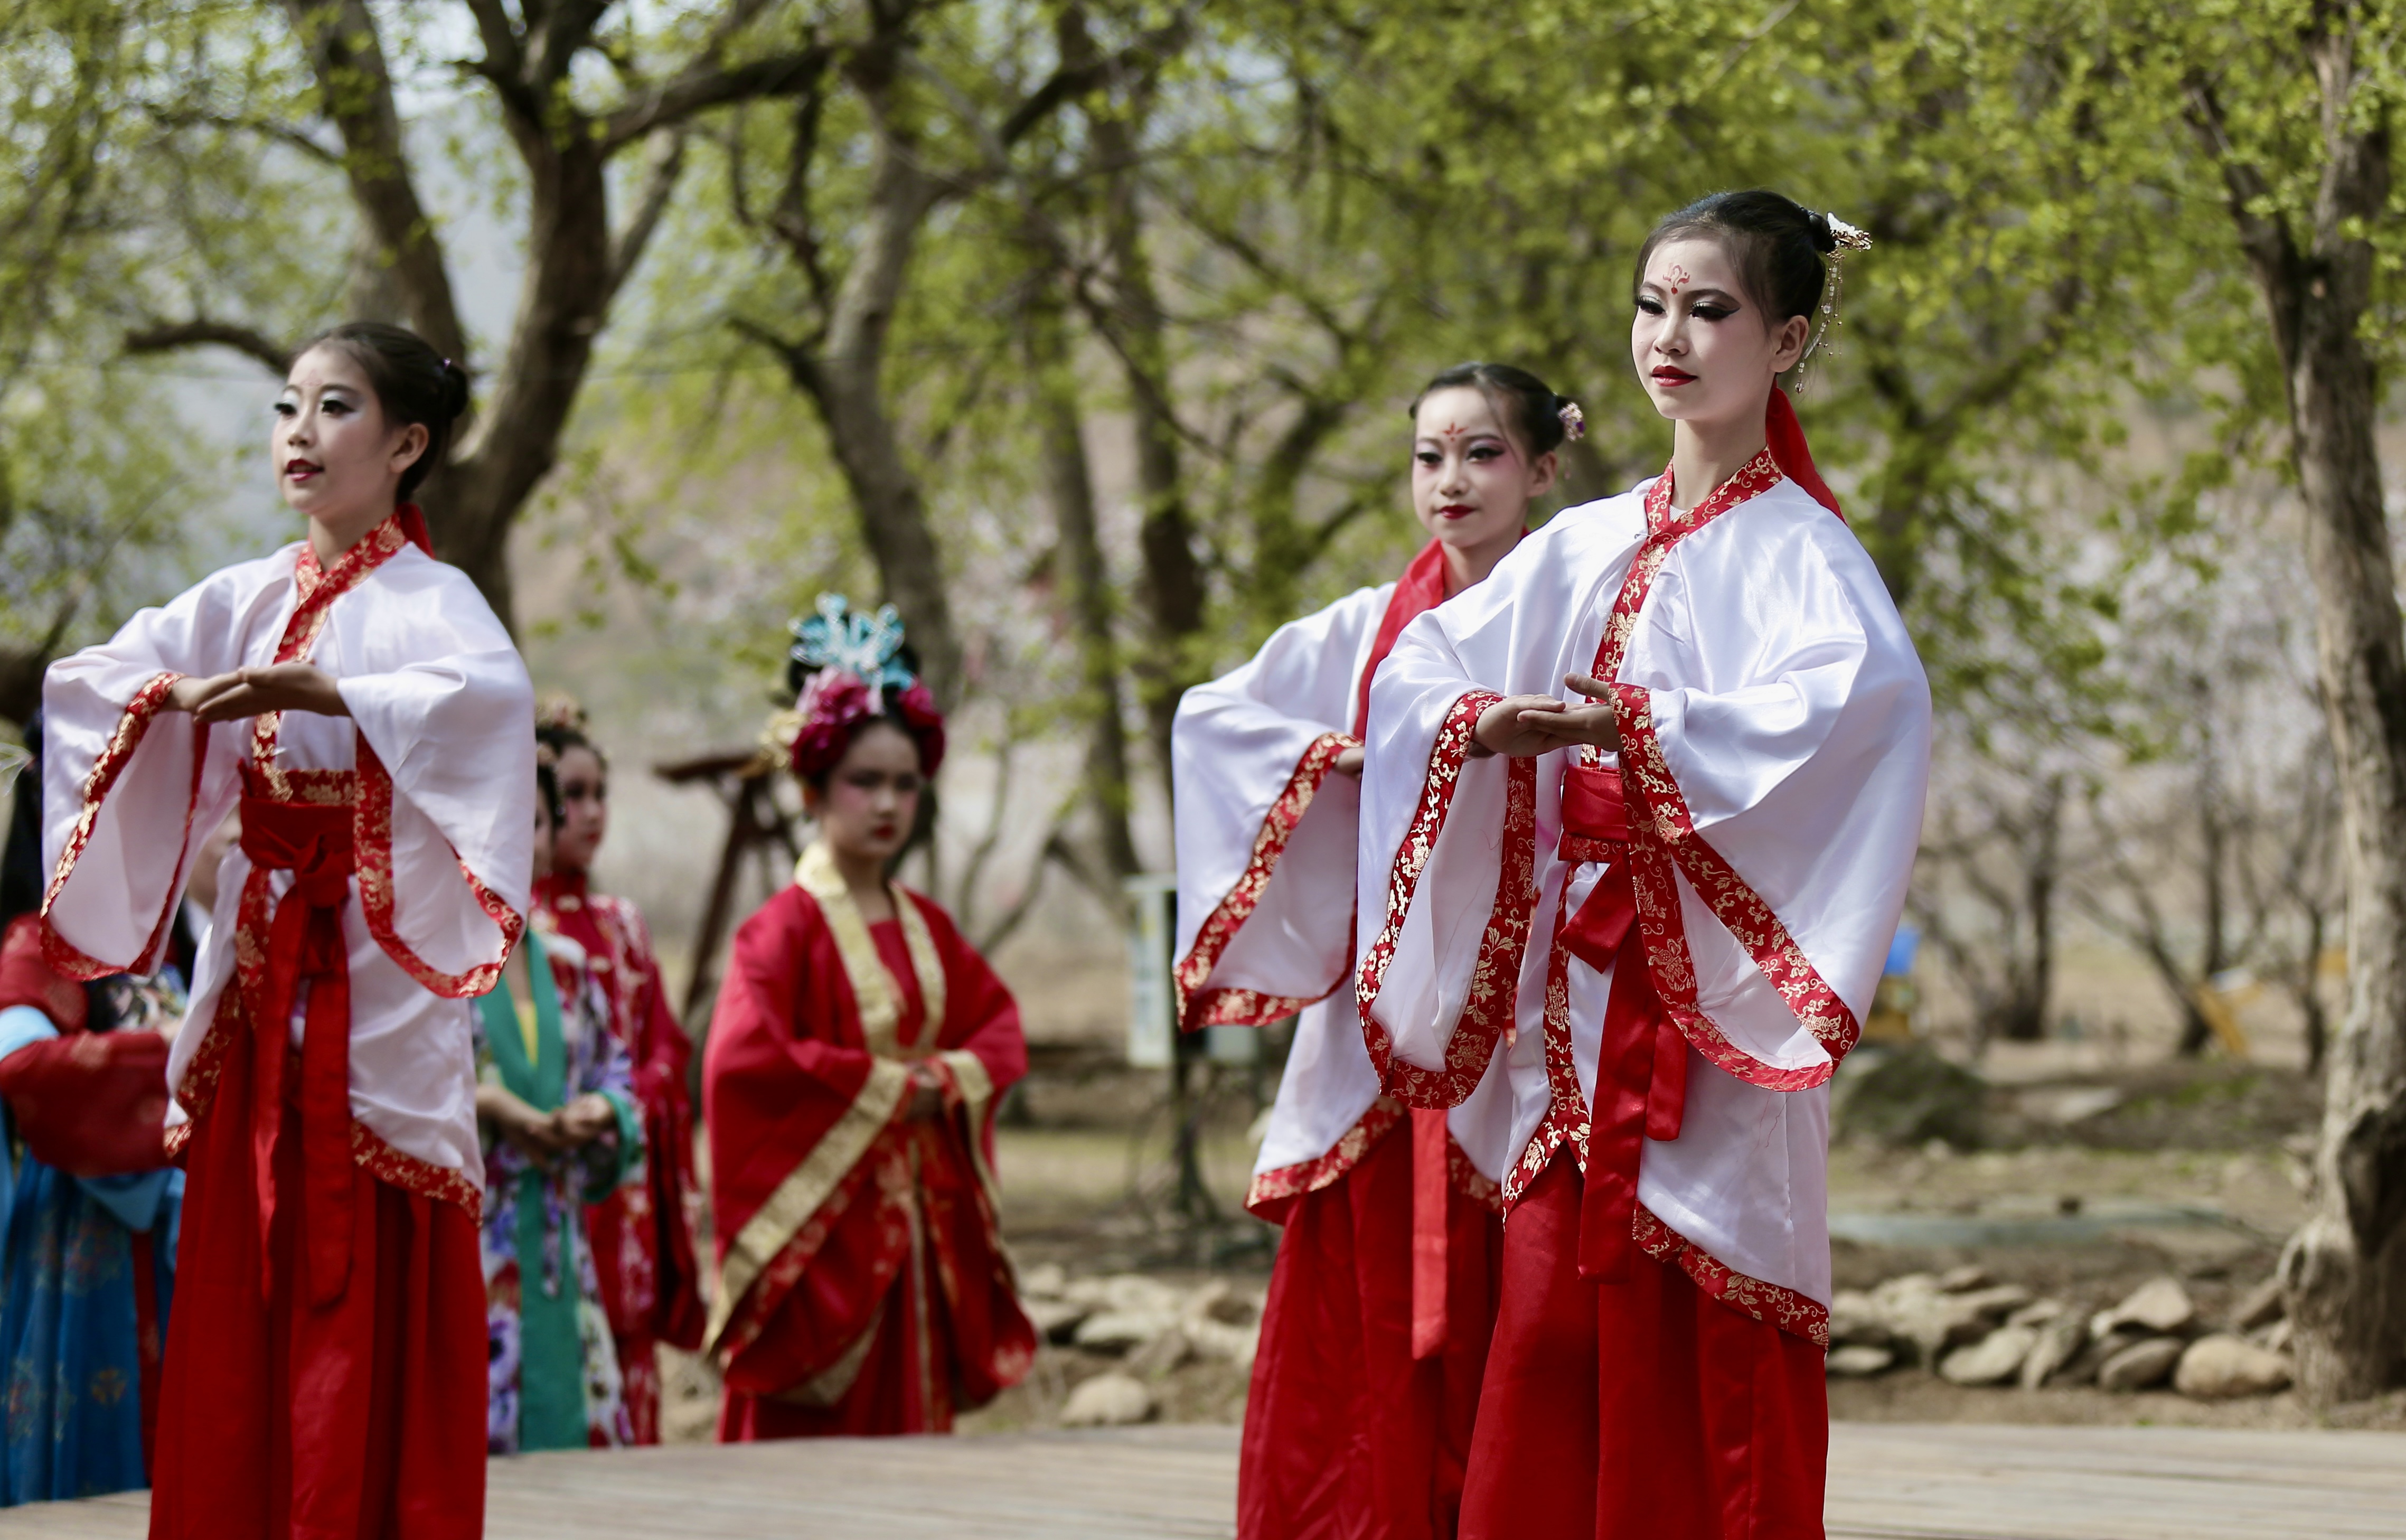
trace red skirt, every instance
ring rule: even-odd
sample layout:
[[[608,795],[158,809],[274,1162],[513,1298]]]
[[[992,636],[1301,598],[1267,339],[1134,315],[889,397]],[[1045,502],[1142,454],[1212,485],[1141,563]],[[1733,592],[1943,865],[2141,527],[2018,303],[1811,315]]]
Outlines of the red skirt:
[[[1592,1285],[1577,1276],[1582,1180],[1566,1152],[1550,1165],[1513,1208],[1504,1248],[1503,1301],[1486,1374],[1463,1509],[1463,1540],[1817,1540],[1821,1534],[1829,1433],[1823,1350],[1703,1294],[1678,1266],[1638,1253],[1629,1283]]]
[[[353,1167],[351,1266],[342,1297],[319,1310],[297,1297],[302,1278],[298,1201],[277,1201],[268,1241],[272,1280],[262,1295],[258,1193],[247,1112],[250,1099],[248,1043],[232,1051],[213,1103],[191,1137],[177,1278],[161,1389],[150,1533],[154,1540],[470,1540],[482,1533],[486,1466],[487,1327],[475,1223],[459,1205],[408,1192]],[[276,1194],[298,1194],[302,1176],[299,1112],[288,1103],[273,1162]]]
[[[1487,1208],[1449,1186],[1447,1339],[1442,1352],[1417,1362],[1411,1355],[1412,1140],[1408,1121],[1379,1140],[1342,1179],[1296,1201],[1287,1217],[1276,1260],[1247,1404],[1238,1477],[1238,1535],[1244,1540],[1439,1540],[1453,1535],[1495,1305],[1502,1240],[1498,1218]]]

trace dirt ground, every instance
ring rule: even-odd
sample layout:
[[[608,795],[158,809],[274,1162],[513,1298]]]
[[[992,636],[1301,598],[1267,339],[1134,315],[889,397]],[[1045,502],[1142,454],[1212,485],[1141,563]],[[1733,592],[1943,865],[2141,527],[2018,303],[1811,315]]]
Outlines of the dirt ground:
[[[2272,1272],[2281,1241],[2303,1216],[2317,1090],[2292,1068],[2214,1061],[2113,1067],[2027,1056],[1981,1090],[1983,1148],[1960,1149],[1935,1140],[1903,1150],[1841,1140],[1833,1150],[1831,1191],[1836,1286],[1863,1289],[1903,1273],[1974,1266],[2087,1311],[2105,1308],[2151,1278],[2175,1277],[2212,1323]],[[1162,1074],[1128,1071],[1097,1048],[1040,1053],[1026,1092],[1005,1110],[998,1139],[1006,1233],[1023,1268],[1055,1263],[1074,1277],[1139,1272],[1187,1287],[1216,1277],[1253,1300],[1266,1289],[1277,1232],[1241,1213],[1256,1095],[1273,1083],[1263,1071],[1225,1069],[1199,1089],[1201,1168],[1215,1219],[1193,1223],[1178,1219]],[[2164,1391],[2116,1394],[2090,1388],[1963,1388],[1921,1369],[1899,1369],[1871,1379],[1833,1379],[1833,1416],[1867,1420],[2406,1429],[2406,1394],[2314,1415],[2289,1394],[2204,1404]],[[1047,1345],[1027,1382],[962,1420],[965,1433],[1051,1426],[1077,1383],[1123,1365],[1114,1356]],[[1153,1377],[1158,1420],[1234,1423],[1243,1417],[1246,1372],[1238,1363],[1204,1359]],[[666,1364],[671,1437],[707,1438],[715,1410],[715,1378],[701,1361],[672,1353]],[[1867,1228],[1880,1239],[1842,1238]]]

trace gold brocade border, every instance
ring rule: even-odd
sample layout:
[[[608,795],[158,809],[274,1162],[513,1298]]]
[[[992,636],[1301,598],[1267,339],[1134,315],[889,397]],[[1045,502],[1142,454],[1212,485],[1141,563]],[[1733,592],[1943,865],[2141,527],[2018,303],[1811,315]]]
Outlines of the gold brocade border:
[[[1267,1025],[1334,992],[1347,981],[1344,972],[1322,994],[1309,998],[1279,996],[1243,988],[1204,988],[1213,968],[1255,910],[1289,841],[1338,757],[1360,742],[1344,733],[1324,732],[1307,748],[1265,816],[1243,872],[1202,924],[1186,956],[1176,964],[1172,974],[1177,1017],[1181,1030],[1191,1032],[1211,1024]]]
[[[937,1061],[947,1074],[966,1113],[967,1139],[978,1177],[991,1206],[998,1211],[999,1202],[998,1181],[987,1158],[983,1134],[985,1110],[995,1093],[991,1076],[981,1059],[969,1050],[949,1050],[936,1055]]]
[[[873,1054],[884,1060],[905,1054],[898,1039],[902,1003],[900,991],[877,949],[866,921],[823,842],[814,841],[798,860],[794,881],[817,902],[828,925],[854,995],[865,1043]],[[911,1057],[926,1057],[925,1048],[940,1034],[946,1006],[944,971],[924,916],[899,884],[889,884],[892,900],[919,985],[924,1008],[920,1038]]]
[[[66,940],[50,921],[50,911],[92,836],[102,806],[183,674],[164,671],[151,677],[134,693],[80,788],[81,807],[44,894],[41,910],[44,959],[59,973],[80,982],[131,969],[148,971],[172,921],[182,875],[181,863],[189,850],[191,826],[205,760],[207,728],[195,724],[194,767],[186,808],[184,839],[178,852],[178,867],[159,921],[141,956],[122,964],[91,956]]]
[[[739,1305],[761,1273],[864,1155],[899,1108],[909,1084],[909,1070],[899,1060],[874,1057],[866,1082],[842,1115],[737,1233],[720,1264],[703,1345],[703,1351],[714,1354]]]

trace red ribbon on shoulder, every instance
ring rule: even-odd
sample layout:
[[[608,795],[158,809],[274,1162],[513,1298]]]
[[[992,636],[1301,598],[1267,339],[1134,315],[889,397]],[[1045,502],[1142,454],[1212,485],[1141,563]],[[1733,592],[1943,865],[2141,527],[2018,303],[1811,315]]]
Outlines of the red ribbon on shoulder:
[[[396,511],[395,516],[404,536],[425,555],[433,558],[434,553],[428,526],[421,509],[416,503],[403,503]]]
[[[1780,472],[1844,522],[1845,516],[1838,501],[1818,473],[1799,419],[1785,390],[1775,384],[1766,409],[1766,433],[1769,449]]]

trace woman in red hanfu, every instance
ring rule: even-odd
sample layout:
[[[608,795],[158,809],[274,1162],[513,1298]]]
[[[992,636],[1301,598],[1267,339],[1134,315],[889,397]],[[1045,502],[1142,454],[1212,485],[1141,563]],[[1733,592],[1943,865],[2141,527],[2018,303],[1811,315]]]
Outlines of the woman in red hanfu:
[[[157,1537],[335,1536],[451,1540],[482,1532],[486,1324],[476,1229],[480,1188],[470,997],[490,988],[522,928],[533,819],[531,686],[508,634],[465,575],[427,555],[422,518],[403,500],[444,457],[468,392],[464,374],[406,331],[352,322],[302,350],[277,403],[271,449],[283,498],[308,519],[308,539],[222,572],[49,671],[45,689],[48,886],[43,942],[54,966],[79,978],[150,967],[168,932],[193,851],[239,802],[241,842],[226,858],[188,1015],[168,1059],[169,1139],[190,1172],[159,1413],[151,1532]]]
[[[890,882],[888,871],[915,832],[923,789],[943,756],[943,721],[912,667],[893,609],[859,617],[826,595],[815,617],[797,624],[789,679],[800,688],[797,708],[771,729],[818,829],[793,883],[739,927],[704,1054],[703,1108],[712,1157],[718,1272],[707,1344],[725,1370],[720,1439],[948,1432],[956,1411],[983,1405],[1027,1373],[1037,1347],[999,1238],[991,1154],[995,1099],[1026,1072],[1026,1046],[1013,999],[938,905]]]
[[[535,883],[538,914],[581,947],[610,1007],[609,1026],[632,1060],[634,1095],[642,1107],[647,1165],[644,1180],[621,1186],[586,1210],[591,1251],[616,1351],[624,1405],[636,1444],[658,1443],[660,1394],[658,1343],[692,1350],[700,1349],[705,1321],[688,1205],[697,1199],[689,1069],[692,1043],[671,1008],[646,924],[632,900],[593,891],[588,872],[607,828],[607,763],[584,732],[583,713],[570,702],[553,702],[539,712],[537,738],[552,762],[565,812],[554,842],[553,869]]]
[[[1643,246],[1637,267],[1632,351],[1656,408],[1675,424],[1670,469],[1648,486],[1558,517],[1503,561],[1485,586],[1409,626],[1374,685],[1362,823],[1364,941],[1356,993],[1366,1042],[1387,1093],[1418,1107],[1461,1102],[1503,1063],[1514,1101],[1501,1303],[1464,1500],[1464,1536],[1783,1540],[1820,1535],[1826,1449],[1828,1081],[1872,997],[1907,888],[1926,789],[1931,716],[1925,676],[1885,586],[1815,470],[1779,378],[1803,361],[1833,254],[1868,239],[1776,193],[1720,193],[1667,218]]]
[[[1264,1024],[1301,1010],[1247,1201],[1250,1210],[1283,1226],[1248,1399],[1238,1487],[1238,1533],[1249,1540],[1372,1535],[1399,1540],[1452,1534],[1494,1306],[1500,1181],[1509,1152],[1511,1097],[1502,1080],[1456,1109],[1410,1111],[1381,1093],[1347,996],[1326,998],[1351,977],[1356,823],[1369,682],[1408,622],[1484,579],[1523,536],[1529,503],[1555,484],[1558,445],[1581,429],[1578,408],[1522,369],[1470,362],[1439,373],[1413,404],[1413,507],[1430,540],[1395,583],[1360,590],[1278,630],[1245,667],[1185,695],[1172,738],[1180,902],[1177,982],[1182,1025]]]

